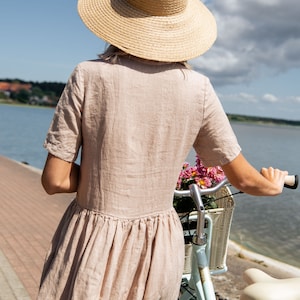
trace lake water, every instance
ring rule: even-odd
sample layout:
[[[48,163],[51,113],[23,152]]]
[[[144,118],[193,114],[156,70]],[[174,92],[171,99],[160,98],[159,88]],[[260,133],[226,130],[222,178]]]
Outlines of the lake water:
[[[31,107],[5,105],[0,105],[0,154],[11,158],[18,161],[26,162],[35,167],[42,169],[47,154],[46,150],[42,147],[46,134],[53,116],[54,110],[53,108]]]
[[[285,189],[282,195],[275,197],[255,197],[244,194],[235,196],[236,208],[235,208],[230,238],[249,249],[295,266],[300,267],[300,188],[296,190]],[[0,105],[0,155],[6,156],[18,161],[24,161],[37,168],[42,169],[47,154],[42,145],[54,112],[53,108],[42,108],[4,105]],[[232,125],[242,147],[244,155],[258,170],[263,166],[274,166],[287,170],[292,174],[300,174],[300,165],[298,155],[300,147],[300,127],[294,127],[271,125],[258,125],[239,123],[233,123]],[[190,163],[194,163],[194,154],[192,151],[187,159]]]

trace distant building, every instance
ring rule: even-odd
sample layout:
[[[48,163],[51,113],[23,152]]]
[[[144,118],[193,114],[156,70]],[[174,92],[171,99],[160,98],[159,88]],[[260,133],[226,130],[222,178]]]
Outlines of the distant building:
[[[29,96],[29,97],[28,101],[25,101],[29,104],[34,105],[53,106],[52,107],[56,106],[57,102],[56,100],[50,98],[52,97],[45,95],[42,96],[32,95],[32,85],[28,83],[13,83],[2,81],[0,81],[0,91],[8,97],[12,97],[12,93],[17,93],[24,90],[28,92]]]
[[[32,85],[30,84],[13,83],[5,82],[0,82],[0,92],[2,92],[8,96],[10,96],[12,92],[18,92],[21,90],[25,90],[29,92],[31,91],[31,89]]]
[[[28,103],[32,105],[41,105],[50,106],[54,106],[57,104],[47,96],[43,96],[42,98],[35,96],[31,96]]]

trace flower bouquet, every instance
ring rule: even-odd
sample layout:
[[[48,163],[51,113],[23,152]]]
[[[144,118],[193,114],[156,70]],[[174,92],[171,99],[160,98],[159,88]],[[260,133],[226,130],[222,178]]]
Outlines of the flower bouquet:
[[[196,163],[193,167],[188,163],[184,163],[177,182],[176,190],[188,190],[190,184],[196,183],[199,187],[203,189],[211,187],[223,180],[225,176],[223,171],[220,166],[212,167],[205,167],[202,162],[198,155],[196,155]],[[178,214],[184,212],[188,213],[196,209],[194,202],[191,197],[178,197],[174,196],[173,205]],[[218,207],[215,201],[215,196],[210,195],[202,196],[202,200],[205,207],[205,209],[213,209]]]

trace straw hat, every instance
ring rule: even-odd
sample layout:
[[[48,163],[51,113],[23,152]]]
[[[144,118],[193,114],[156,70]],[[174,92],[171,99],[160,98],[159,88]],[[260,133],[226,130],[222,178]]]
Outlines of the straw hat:
[[[130,54],[141,58],[165,62],[174,62],[185,61],[196,57],[207,51],[215,41],[217,33],[216,24],[214,17],[204,4],[199,0],[78,0],[78,11],[82,20],[89,29],[100,38],[109,43]]]

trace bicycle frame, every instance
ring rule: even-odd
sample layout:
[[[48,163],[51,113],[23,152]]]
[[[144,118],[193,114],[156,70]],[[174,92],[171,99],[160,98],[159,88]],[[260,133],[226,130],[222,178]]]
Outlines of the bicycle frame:
[[[211,278],[211,274],[218,274],[219,272],[210,272],[209,265],[211,246],[211,239],[213,228],[213,223],[211,219],[208,215],[205,215],[205,211],[201,196],[215,193],[221,188],[227,184],[229,180],[225,179],[215,186],[213,188],[201,189],[195,184],[190,185],[189,190],[180,191],[176,190],[174,192],[175,196],[188,197],[192,197],[196,205],[197,211],[197,224],[196,233],[192,240],[192,265],[191,274],[186,274],[182,276],[181,293],[178,300],[190,300],[194,299],[201,300],[215,300],[216,298],[213,284]],[[287,175],[285,181],[285,187],[295,189],[298,187],[298,175]],[[297,299],[297,289],[296,292],[288,294],[291,296],[287,299]],[[209,225],[205,228],[205,219]],[[299,284],[299,280],[296,280],[295,286]],[[220,271],[222,272],[226,272],[227,268]],[[244,299],[255,299],[251,296],[250,298],[243,298]],[[253,289],[251,290],[253,293],[257,291]],[[275,284],[278,285],[278,278]],[[291,286],[286,286],[286,290]],[[283,288],[282,287],[284,293],[284,286]],[[283,295],[287,296],[286,293]]]
[[[195,203],[197,210],[197,224],[196,233],[193,237],[192,244],[192,263],[191,275],[183,275],[183,284],[182,284],[180,300],[188,300],[192,299],[205,300],[215,300],[215,293],[211,277],[209,266],[211,239],[213,227],[213,223],[209,216],[205,215],[205,211],[201,196],[215,193],[217,191],[226,184],[229,182],[225,179],[214,187],[206,189],[201,189],[195,184],[190,185],[189,190],[185,191],[175,191],[175,196],[191,196]],[[208,225],[205,230],[205,220],[207,221]]]

